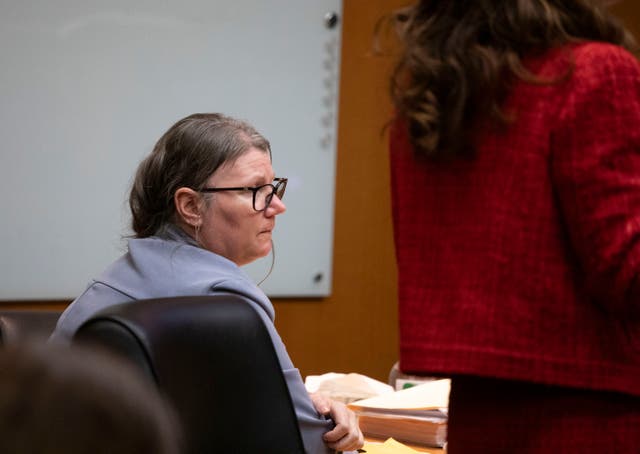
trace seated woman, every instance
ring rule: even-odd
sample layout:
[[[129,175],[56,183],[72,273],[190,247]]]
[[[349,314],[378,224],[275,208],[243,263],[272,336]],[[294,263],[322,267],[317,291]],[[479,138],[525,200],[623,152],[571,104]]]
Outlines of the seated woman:
[[[247,123],[215,113],[202,113],[189,116],[175,123],[159,140],[150,154],[140,164],[134,181],[129,200],[135,237],[129,241],[127,253],[117,260],[78,297],[62,315],[51,339],[68,342],[80,325],[98,311],[110,305],[150,298],[213,294],[221,292],[239,293],[250,300],[264,321],[272,337],[295,408],[306,452],[321,453],[332,449],[344,451],[362,447],[363,439],[354,414],[341,403],[308,394],[298,371],[292,363],[274,325],[274,308],[269,299],[239,267],[269,254],[272,247],[272,232],[275,226],[275,217],[287,210],[282,201],[287,182],[286,178],[275,178],[271,163],[270,143]]]

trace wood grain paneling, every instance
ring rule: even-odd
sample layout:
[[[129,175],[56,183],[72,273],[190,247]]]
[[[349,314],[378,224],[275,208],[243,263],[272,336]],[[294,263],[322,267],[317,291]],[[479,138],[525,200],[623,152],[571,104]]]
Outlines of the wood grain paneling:
[[[638,39],[640,40],[640,3],[636,0],[622,0],[611,6],[610,9],[634,35]]]

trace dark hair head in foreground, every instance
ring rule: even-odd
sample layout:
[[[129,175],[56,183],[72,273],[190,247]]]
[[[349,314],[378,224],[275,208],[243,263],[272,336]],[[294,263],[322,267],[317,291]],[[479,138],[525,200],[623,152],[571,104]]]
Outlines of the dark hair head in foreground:
[[[128,454],[150,453],[159,454],[178,454],[179,450],[179,431],[177,421],[164,399],[158,394],[155,385],[118,359],[102,352],[72,347],[49,345],[22,345],[0,350],[0,453],[93,454],[109,453]]]

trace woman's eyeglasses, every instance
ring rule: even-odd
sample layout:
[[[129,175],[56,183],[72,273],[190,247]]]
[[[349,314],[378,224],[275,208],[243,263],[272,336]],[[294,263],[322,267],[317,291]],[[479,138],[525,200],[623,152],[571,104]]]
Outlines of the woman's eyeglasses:
[[[288,179],[286,178],[275,178],[272,184],[267,184],[255,187],[237,187],[211,188],[205,187],[198,192],[209,193],[227,191],[252,191],[253,195],[253,209],[258,212],[266,210],[272,201],[274,195],[277,195],[279,199],[282,199],[284,195]]]

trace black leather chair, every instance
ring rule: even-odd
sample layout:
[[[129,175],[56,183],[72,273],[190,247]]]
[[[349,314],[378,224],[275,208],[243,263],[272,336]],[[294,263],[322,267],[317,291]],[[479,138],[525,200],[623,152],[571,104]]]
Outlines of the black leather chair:
[[[6,346],[27,341],[45,341],[53,331],[60,315],[62,311],[44,310],[6,310],[0,312],[0,345]]]
[[[170,298],[140,301],[111,307],[84,323],[74,337],[74,342],[89,342],[106,348],[129,359],[152,379],[173,404],[182,422],[188,453],[304,453],[303,446],[291,399],[271,340],[262,320],[246,300],[237,295],[217,295],[213,296]]]

